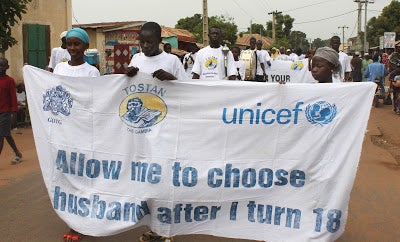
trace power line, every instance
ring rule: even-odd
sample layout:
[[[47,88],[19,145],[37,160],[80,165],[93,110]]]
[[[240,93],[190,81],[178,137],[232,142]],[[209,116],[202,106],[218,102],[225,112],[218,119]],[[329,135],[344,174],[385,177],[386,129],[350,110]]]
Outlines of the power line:
[[[282,12],[289,12],[294,11],[300,9],[306,8],[308,7],[317,5],[328,2],[333,2],[330,0],[326,0],[328,1],[324,1],[308,5],[292,9],[284,11]]]
[[[353,10],[342,14],[341,14],[329,17],[321,19],[309,21],[301,22],[298,23],[294,22],[293,25],[309,23],[320,22],[318,21],[326,20],[342,16],[349,14],[358,10]]]

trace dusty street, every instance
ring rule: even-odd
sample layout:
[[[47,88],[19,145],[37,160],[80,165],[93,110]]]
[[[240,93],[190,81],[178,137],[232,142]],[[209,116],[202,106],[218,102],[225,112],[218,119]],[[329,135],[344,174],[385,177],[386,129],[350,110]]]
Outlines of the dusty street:
[[[394,114],[391,106],[382,106],[378,108],[372,108],[367,132],[364,141],[360,163],[351,196],[346,231],[338,241],[346,242],[351,241],[400,241],[400,232],[398,226],[400,222],[400,196],[396,193],[400,192],[400,116]],[[0,157],[0,207],[1,211],[0,222],[0,241],[62,241],[62,235],[68,231],[68,227],[53,211],[41,174],[37,158],[31,128],[20,128],[12,133],[23,154],[23,163],[16,165],[9,164],[13,155],[7,143]],[[104,238],[85,237],[82,241],[135,241],[147,229],[144,227],[117,235]],[[246,241],[220,238],[216,237],[199,235],[192,235],[188,236],[177,236],[174,242],[189,241]]]

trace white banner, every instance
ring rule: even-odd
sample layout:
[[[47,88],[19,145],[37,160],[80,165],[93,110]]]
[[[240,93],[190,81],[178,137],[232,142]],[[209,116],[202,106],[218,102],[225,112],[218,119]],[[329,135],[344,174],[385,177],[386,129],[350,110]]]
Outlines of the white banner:
[[[316,81],[312,76],[308,68],[308,59],[305,59],[293,62],[294,61],[273,60],[272,58],[271,62],[271,66],[266,65],[266,69],[267,79],[268,82],[277,82],[284,81],[287,83],[315,83]]]
[[[23,69],[35,142],[44,179],[54,210],[70,227],[86,235],[101,236],[116,234],[143,225],[149,225],[153,231],[165,236],[184,234],[209,234],[218,236],[272,241],[333,241],[343,233],[347,219],[349,198],[357,168],[375,87],[375,83],[287,84],[228,81],[159,81],[141,73],[133,79],[123,75],[112,75],[95,78],[79,78],[60,76],[25,65]]]

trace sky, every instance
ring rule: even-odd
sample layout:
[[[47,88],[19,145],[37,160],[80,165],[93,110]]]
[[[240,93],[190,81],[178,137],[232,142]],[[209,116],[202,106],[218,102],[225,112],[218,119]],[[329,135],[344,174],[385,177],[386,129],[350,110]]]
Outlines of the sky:
[[[306,33],[308,39],[314,40],[315,38],[328,39],[334,35],[338,35],[342,38],[346,39],[357,35],[357,26],[358,4],[352,0],[304,0],[300,1],[292,0],[207,0],[208,4],[208,15],[211,16],[221,15],[233,18],[235,23],[238,27],[239,32],[247,30],[251,23],[264,24],[269,21],[272,21],[272,14],[267,14],[276,11],[281,12],[288,15],[295,19],[292,30],[301,31]],[[110,1],[102,0],[72,0],[72,24],[79,24],[124,21],[153,21],[168,27],[174,27],[179,19],[192,16],[197,13],[202,14],[203,10],[203,0],[114,0]],[[369,0],[367,7],[367,19],[379,16],[385,6],[389,5],[392,0]],[[362,31],[364,30],[364,3],[362,9]]]

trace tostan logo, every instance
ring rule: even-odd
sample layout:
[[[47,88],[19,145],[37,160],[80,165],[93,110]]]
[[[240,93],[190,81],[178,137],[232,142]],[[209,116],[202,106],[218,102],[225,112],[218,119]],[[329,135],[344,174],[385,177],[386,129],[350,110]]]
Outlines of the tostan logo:
[[[211,57],[207,59],[205,63],[205,66],[209,69],[215,69],[217,67],[218,63],[217,59],[215,57]]]
[[[165,103],[161,98],[156,95],[149,93],[133,93],[125,98],[121,103],[119,109],[119,115],[122,121],[127,125],[134,128],[145,128],[153,126],[162,121],[165,117],[167,113],[167,107]]]
[[[305,112],[307,120],[311,123],[315,125],[319,125],[322,126],[325,124],[331,123],[334,118],[336,117],[337,109],[335,104],[331,105],[331,104],[325,101],[319,101],[319,102],[312,104],[308,105],[306,108]]]
[[[303,62],[299,61],[295,62],[291,65],[291,70],[297,70],[299,71],[303,69],[304,67],[304,66]]]
[[[73,100],[69,92],[64,88],[60,85],[59,85],[54,88],[50,89],[47,89],[45,94],[43,96],[43,110],[45,111],[49,111],[54,115],[63,114],[61,115],[69,116],[70,114],[70,108],[71,110],[73,104]]]

